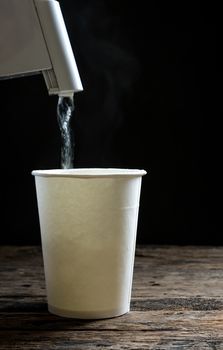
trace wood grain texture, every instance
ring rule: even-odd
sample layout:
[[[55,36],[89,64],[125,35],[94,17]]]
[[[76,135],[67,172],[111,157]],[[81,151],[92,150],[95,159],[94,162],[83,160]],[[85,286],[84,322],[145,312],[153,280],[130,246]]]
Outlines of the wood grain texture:
[[[155,349],[159,350],[166,349],[200,349],[223,349],[223,247],[214,247],[142,246],[137,247],[134,274],[131,308],[131,312],[123,316],[105,320],[95,320],[85,321],[62,318],[48,313],[47,306],[41,247],[8,247],[2,246],[0,250],[0,350],[23,349],[56,349],[60,350],[81,349]]]

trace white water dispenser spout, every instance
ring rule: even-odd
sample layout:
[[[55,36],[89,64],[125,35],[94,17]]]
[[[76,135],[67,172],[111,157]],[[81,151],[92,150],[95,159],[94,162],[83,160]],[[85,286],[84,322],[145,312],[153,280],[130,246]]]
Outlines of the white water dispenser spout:
[[[0,79],[4,79],[33,74],[42,73],[43,75],[50,95],[55,94],[62,96],[73,96],[74,92],[82,91],[83,89],[76,63],[60,7],[59,2],[55,0],[0,0]]]

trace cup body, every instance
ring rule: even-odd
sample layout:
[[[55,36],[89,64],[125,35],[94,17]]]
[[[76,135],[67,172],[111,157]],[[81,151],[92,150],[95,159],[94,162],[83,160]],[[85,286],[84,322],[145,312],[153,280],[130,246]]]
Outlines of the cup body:
[[[50,312],[61,316],[88,319],[98,319],[118,316],[128,312],[130,307],[137,227],[142,175],[146,174],[144,170],[108,169],[70,169],[68,170],[54,170],[32,171],[35,178],[42,245],[48,304],[48,308]]]

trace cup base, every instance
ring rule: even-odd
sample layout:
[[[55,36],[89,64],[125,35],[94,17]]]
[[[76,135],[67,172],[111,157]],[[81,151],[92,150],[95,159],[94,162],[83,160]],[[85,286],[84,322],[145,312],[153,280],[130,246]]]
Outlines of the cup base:
[[[117,317],[127,313],[130,311],[130,308],[122,308],[110,310],[102,311],[74,311],[63,309],[58,308],[51,305],[48,305],[48,310],[49,312],[58,316],[70,318],[83,319],[101,319]]]

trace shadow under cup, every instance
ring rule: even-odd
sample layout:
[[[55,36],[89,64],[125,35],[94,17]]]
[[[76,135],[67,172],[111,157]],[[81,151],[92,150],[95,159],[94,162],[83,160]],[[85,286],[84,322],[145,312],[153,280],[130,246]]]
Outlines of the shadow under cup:
[[[134,169],[90,169],[34,170],[38,207],[41,235],[48,304],[48,308],[51,313],[61,316],[86,319],[98,319],[119,316],[128,312],[130,307],[137,227],[142,177],[147,171]]]

